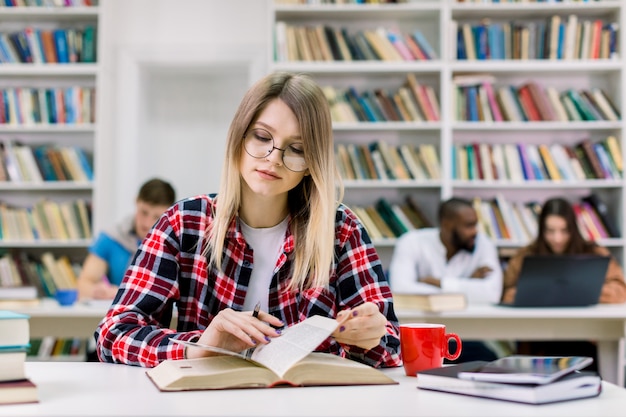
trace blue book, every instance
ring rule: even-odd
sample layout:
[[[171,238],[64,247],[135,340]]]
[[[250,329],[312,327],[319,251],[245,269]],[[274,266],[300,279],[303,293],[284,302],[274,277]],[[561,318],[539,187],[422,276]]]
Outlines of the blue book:
[[[479,121],[478,102],[477,104],[478,96],[477,86],[466,86],[467,96],[467,121]]]
[[[48,146],[38,146],[33,149],[33,154],[38,165],[43,175],[44,181],[57,181],[58,179],[55,172],[53,168],[50,160],[47,155]]]
[[[490,24],[487,28],[487,35],[489,54],[489,59],[493,60],[496,59],[502,59],[500,48],[500,42],[498,28],[499,25],[495,24]]]
[[[478,60],[485,60],[489,59],[489,47],[488,43],[487,30],[484,25],[478,25],[473,28],[474,34],[474,38],[476,41],[476,52]]]
[[[467,58],[466,48],[463,33],[461,28],[460,27],[457,31],[457,59],[460,60],[466,60]]]
[[[65,115],[65,124],[72,124],[76,123],[76,114],[77,110],[74,105],[75,101],[73,99],[73,88],[67,88],[62,91],[65,107],[64,105]]]
[[[90,181],[94,178],[92,166],[92,162],[83,149],[78,147],[72,147],[77,155],[81,165],[81,167]]]
[[[57,58],[59,63],[69,63],[69,56],[67,38],[65,30],[58,29],[53,31],[53,37],[57,54]]]
[[[419,30],[415,30],[412,34],[412,36],[424,53],[427,55],[428,59],[435,59],[439,58],[437,54],[423,34]]]
[[[451,162],[452,174],[452,179],[458,179],[457,176],[457,146],[452,146],[451,153],[451,158],[452,164]]]
[[[564,52],[565,28],[565,24],[561,23],[559,26],[558,34],[557,55],[557,59],[563,59]]]

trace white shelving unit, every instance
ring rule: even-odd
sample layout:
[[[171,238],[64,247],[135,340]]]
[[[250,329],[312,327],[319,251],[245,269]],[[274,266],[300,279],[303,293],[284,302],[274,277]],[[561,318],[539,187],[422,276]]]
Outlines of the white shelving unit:
[[[624,157],[623,137],[626,126],[623,118],[616,122],[504,122],[496,123],[455,121],[453,107],[454,75],[469,73],[487,73],[494,76],[499,84],[519,85],[529,80],[536,80],[543,85],[552,85],[558,89],[600,87],[609,94],[623,114],[623,105],[626,101],[624,54],[622,45],[626,44],[623,27],[626,20],[626,6],[620,0],[606,0],[595,2],[535,3],[458,3],[452,0],[413,0],[403,4],[305,5],[286,5],[272,2],[269,15],[271,34],[270,70],[285,70],[309,73],[322,85],[331,85],[337,88],[352,86],[358,90],[378,88],[397,88],[404,83],[406,74],[413,73],[419,82],[435,87],[441,106],[441,123],[418,123],[387,122],[335,124],[335,142],[369,143],[378,138],[391,144],[412,143],[434,143],[438,148],[443,176],[441,181],[346,181],[346,194],[344,200],[347,204],[371,204],[382,196],[391,201],[401,201],[404,195],[413,194],[432,221],[436,221],[436,209],[439,202],[452,196],[492,198],[499,192],[511,201],[543,201],[551,196],[562,195],[575,200],[592,192],[597,193],[608,205],[611,213],[624,237],[625,180],[591,180],[579,182],[513,182],[458,181],[452,179],[452,147],[456,144],[477,142],[495,143],[574,144],[586,137],[596,142],[612,134],[619,139]],[[477,23],[486,18],[492,21],[544,21],[554,14],[564,17],[574,13],[581,19],[599,19],[618,22],[619,59],[603,60],[543,60],[457,61],[454,47],[456,40],[453,23]],[[295,25],[325,24],[334,27],[345,27],[350,30],[395,27],[404,32],[419,28],[439,55],[440,60],[405,62],[370,61],[343,62],[276,62],[274,56],[273,27],[278,20]],[[624,238],[614,238],[598,242],[610,248],[620,261],[626,259]],[[393,248],[394,240],[375,241],[383,262],[387,267]],[[498,241],[500,248],[515,248],[527,242]]]
[[[75,86],[97,88],[100,65],[96,63],[57,63],[34,64],[30,63],[0,64],[0,89],[15,87],[58,88]],[[27,27],[49,30],[59,28],[63,29],[91,25],[96,27],[96,44],[99,37],[100,10],[99,6],[81,7],[36,7],[0,7],[0,32],[9,32],[21,30]],[[16,125],[0,124],[0,138],[18,141],[28,146],[47,145],[72,146],[80,147],[95,157],[98,124],[84,123],[85,124]],[[58,202],[83,199],[92,204],[96,191],[93,181],[46,181],[42,183],[6,181],[0,183],[0,202],[19,207],[29,207],[41,199],[47,199]],[[91,241],[87,239],[75,239],[73,240],[40,240],[30,241],[0,240],[0,250],[14,249],[21,250],[37,255],[50,249],[55,255],[67,255],[76,262],[81,262]]]

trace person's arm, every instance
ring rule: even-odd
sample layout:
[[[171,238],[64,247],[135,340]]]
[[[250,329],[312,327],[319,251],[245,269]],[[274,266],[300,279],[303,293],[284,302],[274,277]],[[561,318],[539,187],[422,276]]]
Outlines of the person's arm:
[[[109,310],[96,329],[96,349],[99,359],[104,362],[121,363],[138,366],[151,367],[167,359],[182,359],[184,355],[184,347],[171,342],[170,338],[189,341],[198,339],[202,332],[198,330],[179,332],[169,328],[174,303],[180,299],[179,284],[179,262],[177,256],[180,251],[180,236],[175,231],[166,212],[158,221],[140,246],[132,262]],[[171,218],[176,218],[176,212]]]
[[[605,256],[612,256],[607,271],[604,285],[603,285],[599,301],[601,303],[622,303],[626,302],[626,284],[624,277],[623,270],[615,258],[611,255],[609,250],[603,247],[597,247],[595,253]]]
[[[421,260],[419,250],[414,240],[411,232],[407,232],[398,239],[395,245],[389,269],[389,284],[393,293],[423,294],[440,292],[439,287],[425,282],[421,282],[418,270],[418,264]]]
[[[500,301],[502,290],[502,270],[500,264],[496,247],[488,238],[481,236],[478,241],[475,249],[478,260],[478,268],[486,267],[490,272],[486,273],[483,277],[472,277],[471,275],[466,277],[445,277],[441,280],[443,292],[460,292],[465,294],[470,303],[496,303]]]
[[[505,303],[511,303],[514,301],[516,292],[516,287],[519,276],[525,255],[525,251],[521,250],[512,257],[509,261],[504,272],[502,302]]]
[[[346,357],[360,361],[375,367],[386,367],[399,366],[401,362],[399,352],[399,324],[393,308],[391,291],[386,280],[378,254],[369,240],[366,242],[363,238],[364,228],[357,219],[346,218],[342,227],[352,229],[344,243],[337,249],[338,257],[336,270],[337,304],[339,312],[338,316],[340,320],[344,319],[342,311],[349,310],[350,318],[333,335],[344,351]],[[372,338],[378,342],[373,346]]]
[[[80,299],[113,299],[117,291],[117,286],[112,285],[106,281],[105,275],[108,269],[108,265],[106,261],[91,252],[83,263],[81,271],[77,281],[77,286]]]

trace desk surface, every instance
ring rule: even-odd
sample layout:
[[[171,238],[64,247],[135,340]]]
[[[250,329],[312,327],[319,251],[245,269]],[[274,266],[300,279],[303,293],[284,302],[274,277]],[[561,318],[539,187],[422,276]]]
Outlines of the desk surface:
[[[388,386],[314,387],[181,392],[160,393],[145,374],[144,368],[98,363],[66,363],[37,362],[25,364],[27,375],[38,385],[40,403],[0,406],[0,416],[137,416],[291,416],[464,416],[499,417],[507,415],[536,417],[547,416],[585,416],[622,417],[626,408],[626,390],[605,381],[601,397],[537,406],[420,390],[416,388],[416,378],[405,377],[402,368],[384,370],[401,384]]]

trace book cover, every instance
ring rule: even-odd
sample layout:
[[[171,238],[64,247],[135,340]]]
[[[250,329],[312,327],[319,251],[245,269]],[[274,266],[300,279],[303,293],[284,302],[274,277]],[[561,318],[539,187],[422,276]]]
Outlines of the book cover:
[[[472,396],[531,404],[543,404],[598,396],[602,392],[601,378],[597,373],[589,372],[577,372],[571,373],[549,384],[540,385],[536,384],[517,384],[463,380],[458,377],[459,372],[478,370],[489,362],[483,361],[474,361],[422,371],[417,373],[417,388]]]
[[[0,404],[9,404],[32,403],[38,402],[38,394],[37,387],[33,382],[28,379],[21,379],[12,381],[0,382]]]
[[[222,353],[222,355],[196,359],[176,360],[166,360],[146,372],[151,381],[162,391],[207,390],[212,389],[267,388],[282,386],[360,385],[385,384],[398,384],[379,370],[364,364],[329,353],[313,352],[340,324],[336,319],[320,316],[313,316],[284,330],[280,337],[274,338],[270,344],[262,345],[240,353],[231,352],[191,342],[175,341],[184,345],[202,347],[208,350]]]
[[[6,348],[13,347],[23,347],[29,345],[29,316],[22,314],[6,310],[0,310],[0,347]]]

